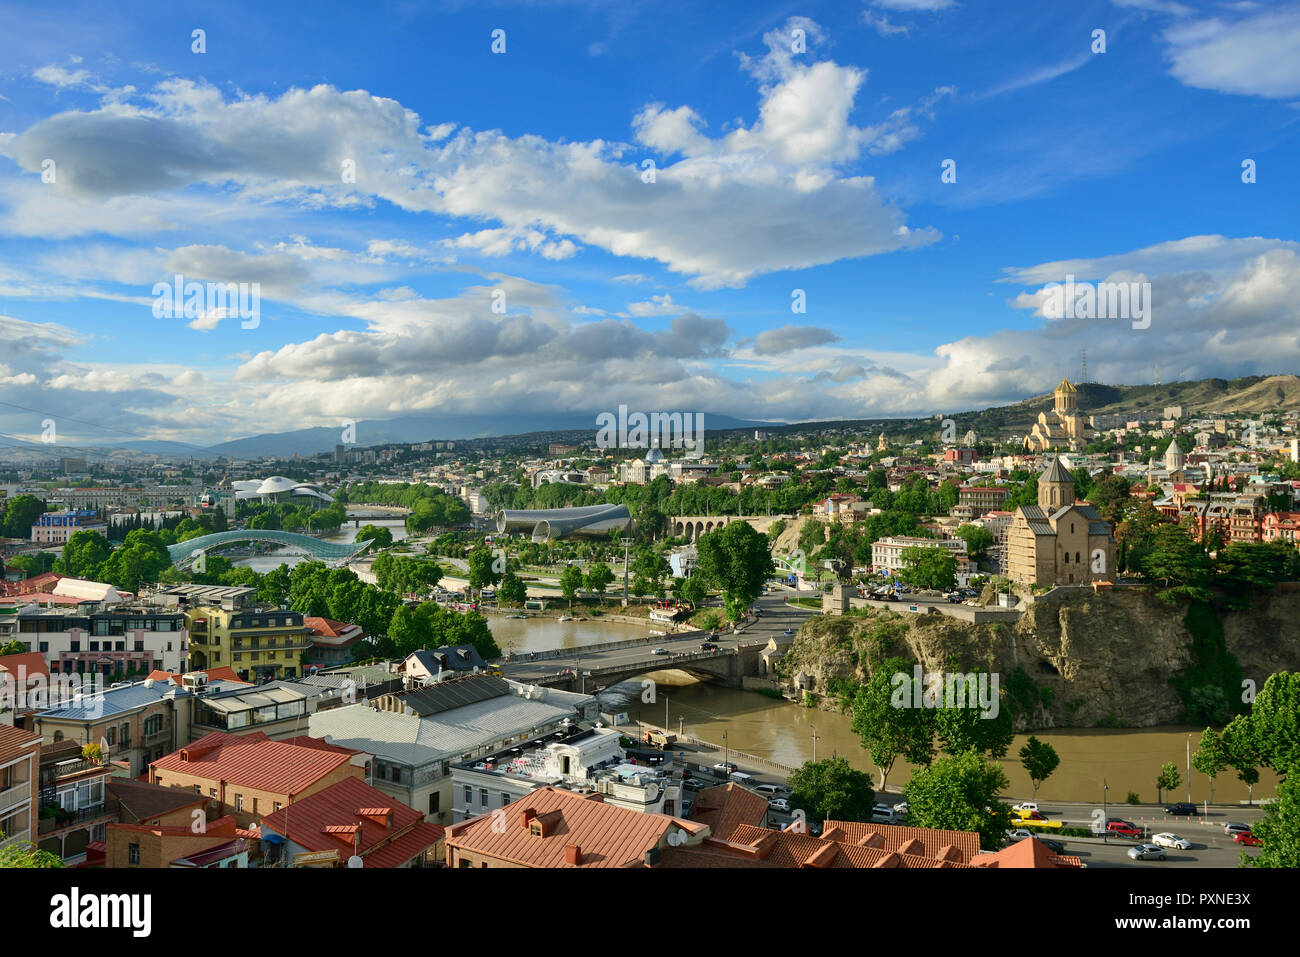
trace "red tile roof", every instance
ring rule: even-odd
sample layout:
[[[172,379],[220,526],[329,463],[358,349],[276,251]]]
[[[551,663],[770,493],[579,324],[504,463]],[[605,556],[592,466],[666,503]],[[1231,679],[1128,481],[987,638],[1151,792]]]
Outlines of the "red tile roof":
[[[494,826],[495,814],[487,814],[451,826],[447,831],[447,848],[457,848],[529,867],[550,868],[576,867],[603,868],[642,866],[646,852],[661,845],[670,830],[699,831],[698,825],[657,814],[642,813],[606,804],[596,794],[584,796],[547,787],[540,788],[510,804],[505,810],[505,827]],[[544,818],[555,815],[542,837],[532,833],[525,812]],[[581,853],[577,865],[566,859],[566,845],[575,845]]]
[[[213,781],[220,781],[281,794],[296,795],[351,759],[349,755],[337,751],[270,740],[262,731],[239,736],[215,730],[185,747],[151,763],[151,771],[178,772]]]
[[[738,826],[745,824],[761,826],[766,822],[768,807],[767,799],[734,783],[729,783],[699,791],[691,819],[708,826],[713,837],[726,840]]]
[[[874,847],[887,851],[901,851],[920,856],[969,864],[980,851],[979,834],[974,832],[869,823],[836,821],[827,819],[823,825],[823,837],[843,843]]]
[[[202,673],[207,675],[210,681],[221,681],[252,686],[253,683],[240,679],[234,670],[226,665],[214,668],[205,668],[190,672],[190,674]],[[182,673],[172,673],[155,669],[148,675],[148,679],[156,681],[165,681],[179,686],[183,677]]]
[[[1046,869],[1079,868],[1084,865],[1079,857],[1058,855],[1040,841],[1033,838],[1025,838],[1012,845],[996,852],[982,853],[974,859],[973,864],[978,867],[1001,868],[1023,868]]]
[[[39,652],[25,652],[0,657],[0,671],[6,671],[14,674],[16,679],[19,668],[24,668],[26,676],[40,675],[48,679],[50,675],[44,655]]]
[[[262,818],[261,828],[284,836],[312,852],[338,850],[342,862],[352,856],[358,830],[360,834],[361,856],[366,868],[397,868],[437,844],[444,836],[444,827],[424,822],[420,813],[359,780],[346,779]],[[390,812],[392,816],[391,826],[385,823]]]
[[[6,764],[28,753],[35,753],[35,747],[42,739],[41,735],[15,728],[8,725],[0,725],[0,764]]]

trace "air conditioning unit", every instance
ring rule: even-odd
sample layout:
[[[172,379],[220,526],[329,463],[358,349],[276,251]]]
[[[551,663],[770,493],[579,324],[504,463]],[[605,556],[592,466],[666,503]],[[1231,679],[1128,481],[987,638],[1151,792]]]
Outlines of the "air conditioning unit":
[[[182,676],[182,687],[189,690],[199,689],[205,687],[208,681],[208,675],[204,672],[193,672]]]

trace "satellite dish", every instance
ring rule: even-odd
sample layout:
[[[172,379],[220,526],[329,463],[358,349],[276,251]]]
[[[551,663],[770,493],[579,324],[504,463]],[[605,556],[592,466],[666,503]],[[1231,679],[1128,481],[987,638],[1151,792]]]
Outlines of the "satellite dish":
[[[348,859],[347,866],[350,869],[361,869],[363,866],[363,860],[360,856],[354,855]]]

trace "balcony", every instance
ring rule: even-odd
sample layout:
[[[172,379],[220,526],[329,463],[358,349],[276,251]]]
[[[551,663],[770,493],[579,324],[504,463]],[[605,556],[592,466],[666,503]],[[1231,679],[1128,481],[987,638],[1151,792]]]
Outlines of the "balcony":
[[[48,808],[42,807],[42,815],[39,820],[38,834],[43,836],[66,828],[82,826],[87,822],[116,817],[115,812],[111,811],[106,804],[101,803],[72,811],[63,811],[53,816],[43,816]],[[55,804],[49,807],[59,807]]]
[[[12,787],[0,792],[0,816],[10,809],[31,797],[30,781],[16,782]]]
[[[99,762],[83,759],[62,760],[56,765],[48,765],[40,770],[39,781],[41,787],[45,788],[53,785],[58,779],[92,770],[102,770],[110,773],[111,768]]]
[[[156,731],[143,734],[140,743],[141,747],[147,747],[154,744],[170,740],[171,729],[166,726]]]

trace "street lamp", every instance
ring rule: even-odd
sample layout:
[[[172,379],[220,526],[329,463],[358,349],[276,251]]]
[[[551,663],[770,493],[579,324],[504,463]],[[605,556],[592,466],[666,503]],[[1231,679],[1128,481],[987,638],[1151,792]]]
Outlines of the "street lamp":
[[[724,770],[729,769],[729,757],[728,736],[727,731],[724,730],[722,734],[724,745]]]
[[[1103,783],[1103,822],[1102,826],[1103,832],[1103,843],[1108,843],[1108,815],[1107,800],[1108,784],[1104,778]]]
[[[817,733],[815,727],[812,730],[812,736],[813,748],[812,759],[815,764],[817,760],[816,754],[817,746],[817,742],[820,736]]]
[[[1187,803],[1191,805],[1191,792],[1190,788],[1191,778],[1190,749],[1190,740],[1193,733],[1188,733],[1186,742],[1187,754]]]

